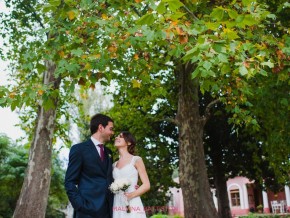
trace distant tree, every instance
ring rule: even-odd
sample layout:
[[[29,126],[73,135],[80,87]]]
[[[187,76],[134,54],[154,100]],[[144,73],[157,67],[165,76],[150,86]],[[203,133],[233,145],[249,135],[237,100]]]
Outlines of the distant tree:
[[[243,126],[238,127],[228,122],[232,115],[228,114],[222,104],[217,104],[212,111],[213,114],[205,126],[205,132],[204,141],[209,177],[211,184],[216,190],[216,196],[218,200],[218,212],[220,217],[230,217],[230,209],[226,181],[230,178],[238,176],[244,176],[255,182],[257,188],[261,190],[265,189],[277,192],[281,190],[285,184],[289,183],[289,155],[290,151],[288,137],[284,130],[289,129],[289,124],[284,121],[287,113],[287,109],[283,103],[288,95],[286,91],[287,82],[280,81],[280,85],[271,91],[264,88],[272,86],[259,86],[254,97],[255,105],[252,109],[252,113],[256,115],[256,119],[260,126],[258,132]],[[274,151],[269,154],[269,150],[274,148],[284,150],[284,154]],[[272,137],[278,137],[279,141],[274,141]],[[272,108],[274,105],[277,109]],[[271,126],[271,131],[268,127]]]
[[[63,183],[65,174],[65,169],[63,168],[63,164],[59,157],[57,153],[54,153],[53,157],[52,170],[52,174],[50,191],[49,193],[48,204],[46,212],[46,218],[64,218],[65,216],[64,212],[63,211],[67,206],[69,202],[68,199]]]
[[[137,140],[136,150],[138,155],[142,157],[146,166],[151,185],[150,191],[141,197],[144,204],[148,209],[148,214],[156,212],[153,207],[167,205],[169,198],[169,187],[177,186],[172,179],[172,175],[174,170],[178,164],[178,142],[176,128],[172,123],[163,121],[161,113],[166,111],[159,110],[152,114],[148,111],[139,111],[138,109],[134,109],[133,105],[128,105],[125,98],[126,94],[120,94],[119,97],[115,96],[114,99],[115,106],[109,111],[116,123],[116,132],[127,130],[133,133]],[[118,158],[118,155],[115,151],[115,157]],[[149,210],[151,207],[152,211]]]
[[[26,169],[28,156],[27,153],[27,149],[21,146],[17,146],[5,135],[1,134],[0,137],[0,197],[0,217],[6,218],[12,216],[15,208],[16,204],[21,188],[23,182],[25,169]]]
[[[22,146],[16,144],[12,142],[10,138],[2,134],[0,136],[0,205],[0,217],[6,218],[7,217],[12,217],[21,188],[24,179],[25,171],[27,166],[28,154],[28,149]],[[68,200],[63,186],[64,172],[60,159],[56,155],[53,162],[51,189],[50,190],[46,217],[51,218],[64,217],[64,213],[60,211],[67,206]]]

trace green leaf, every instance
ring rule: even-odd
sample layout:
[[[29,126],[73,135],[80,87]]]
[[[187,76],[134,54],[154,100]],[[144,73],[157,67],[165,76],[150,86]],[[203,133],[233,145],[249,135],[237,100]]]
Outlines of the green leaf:
[[[268,60],[269,61],[261,63],[262,66],[268,66],[269,68],[273,68],[274,66],[275,65]]]
[[[49,2],[48,0],[49,4],[55,7],[57,7],[61,4],[61,0],[49,0]]]
[[[208,70],[212,67],[212,63],[208,61],[205,61],[202,66],[207,70]]]
[[[46,69],[46,67],[42,64],[38,63],[36,66],[37,69],[39,73],[41,73],[45,71]]]
[[[276,20],[277,16],[276,18],[276,15],[272,14],[268,14],[267,17],[271,19]]]
[[[243,76],[247,74],[248,74],[248,72],[247,68],[243,65],[242,64],[239,68],[239,73]]]
[[[54,108],[54,104],[51,98],[47,98],[49,99],[43,101],[43,106],[45,110],[50,110],[48,109]]]
[[[280,102],[281,104],[287,107],[288,105],[289,104],[287,99],[286,98],[282,98]]]
[[[154,18],[153,14],[146,14],[143,16],[138,20],[135,22],[139,25],[150,25],[154,23]]]
[[[157,7],[156,10],[159,14],[162,14],[166,12],[166,10],[165,3],[161,1]]]
[[[219,23],[215,22],[214,23],[210,22],[206,22],[206,27],[211,30],[217,31],[220,25]]]
[[[146,40],[151,41],[153,41],[155,36],[155,32],[151,30],[147,29],[148,30],[144,31],[144,35],[146,35]]]
[[[184,61],[188,61],[189,60],[195,55],[196,55],[197,51],[197,47],[194,47],[194,48],[190,50],[187,52],[186,53],[184,57],[182,58]]]
[[[235,10],[228,9],[228,11],[227,11],[230,17],[230,18],[235,19],[237,18],[238,14]]]
[[[185,5],[184,4],[178,0],[166,0],[163,2],[168,2],[169,9],[174,12],[181,7]]]
[[[219,61],[224,63],[228,63],[228,59],[227,56],[221,53],[219,54],[218,55],[218,59]]]
[[[177,12],[170,16],[172,18],[170,19],[177,20],[186,14],[181,12]]]
[[[236,26],[241,28],[245,28],[246,25],[243,21],[245,17],[244,15],[239,15],[236,19],[236,24],[237,22]]]
[[[251,26],[259,23],[258,22],[258,21],[254,19],[254,17],[250,15],[245,15],[244,20],[243,18],[243,23],[249,26]]]
[[[75,83],[73,82],[71,83],[70,84],[68,88],[71,93],[73,93],[75,89]]]
[[[77,5],[77,1],[73,0],[64,0],[65,4],[70,5],[68,6],[73,6]],[[89,5],[88,3],[92,4],[91,3],[93,2],[89,1],[81,1],[81,4],[84,5],[84,4]]]
[[[265,70],[261,69],[260,69],[259,73],[264,76],[267,76],[268,74]]]
[[[5,98],[0,98],[0,105],[4,105],[5,102],[6,104],[7,99]]]
[[[74,63],[66,65],[65,69],[67,69],[67,70],[72,72],[75,71],[76,72],[80,67],[78,64]]]
[[[14,111],[18,105],[19,101],[18,100],[14,100],[11,104],[10,108],[11,108],[12,111]]]
[[[77,49],[75,49],[71,51],[72,54],[78,57],[79,57],[83,54],[83,50],[79,48]]]
[[[237,34],[237,32],[231,29],[227,29],[229,28],[223,30],[225,31],[221,33],[221,36],[225,37],[230,40],[234,40],[235,39],[240,38]]]
[[[214,8],[212,13],[210,14],[210,18],[211,17],[217,20],[217,21],[221,21],[224,17],[225,10],[223,8],[219,7],[218,8]]]
[[[285,2],[283,6],[285,8],[290,8],[290,3],[289,2]]]
[[[227,64],[223,64],[222,68],[221,66],[221,71],[222,75],[228,74],[231,70],[230,66]]]
[[[258,123],[256,119],[252,119],[251,122],[251,124],[255,125],[259,124]]]
[[[224,44],[219,43],[215,43],[213,44],[213,48],[216,52],[220,53],[221,52],[225,52],[225,49]]]
[[[251,0],[242,0],[243,5],[246,6],[250,6],[253,1]]]
[[[196,69],[192,74],[191,78],[194,79],[199,75],[200,72],[198,67],[197,69],[196,67]]]

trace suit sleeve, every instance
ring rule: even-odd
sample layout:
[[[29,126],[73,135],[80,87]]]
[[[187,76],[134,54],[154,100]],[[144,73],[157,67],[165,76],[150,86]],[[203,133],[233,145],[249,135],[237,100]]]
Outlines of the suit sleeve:
[[[78,184],[82,166],[82,153],[79,145],[74,145],[71,149],[69,155],[69,161],[68,166],[65,177],[65,188],[69,199],[71,203],[75,210],[79,210],[83,207],[84,203],[82,198],[80,194],[79,193],[77,186]]]

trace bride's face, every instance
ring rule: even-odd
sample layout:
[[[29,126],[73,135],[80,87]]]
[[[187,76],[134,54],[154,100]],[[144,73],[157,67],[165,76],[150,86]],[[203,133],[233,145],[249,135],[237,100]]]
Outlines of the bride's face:
[[[123,135],[121,134],[120,134],[116,137],[114,145],[117,147],[120,147],[127,146],[127,144],[125,140],[124,139]]]

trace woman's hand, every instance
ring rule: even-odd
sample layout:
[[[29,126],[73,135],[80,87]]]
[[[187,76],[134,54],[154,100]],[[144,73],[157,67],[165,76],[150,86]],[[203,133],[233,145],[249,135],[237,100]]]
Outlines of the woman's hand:
[[[135,196],[134,197],[134,192],[129,192],[131,193],[127,192],[123,194],[126,196],[126,197],[128,201],[134,198]]]

